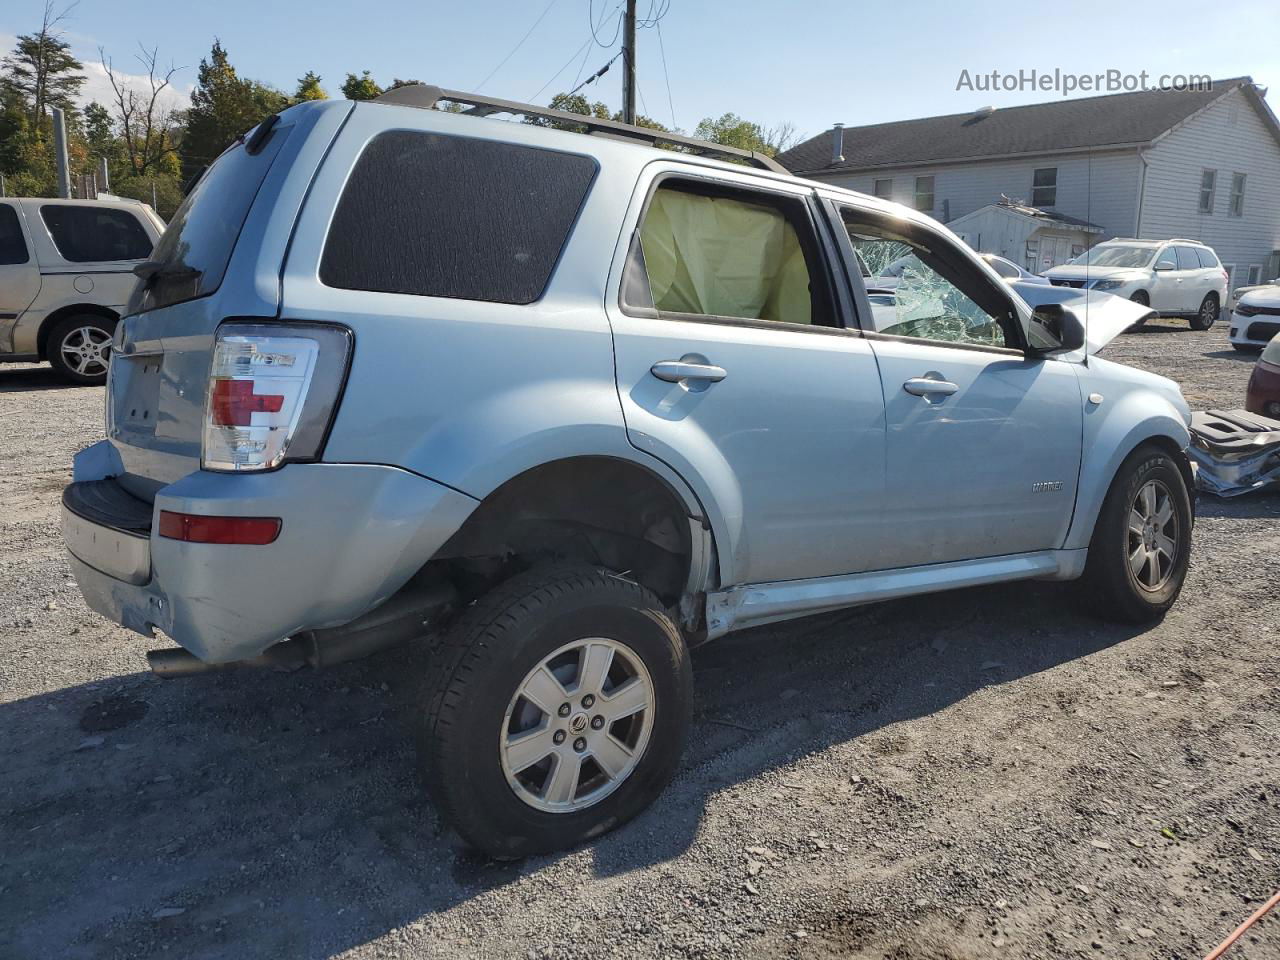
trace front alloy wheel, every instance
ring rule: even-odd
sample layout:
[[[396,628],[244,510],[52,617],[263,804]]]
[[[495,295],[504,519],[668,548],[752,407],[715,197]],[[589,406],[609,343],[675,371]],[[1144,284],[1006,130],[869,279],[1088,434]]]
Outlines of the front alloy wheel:
[[[469,607],[449,631],[437,653],[439,668],[427,700],[419,754],[424,780],[440,814],[471,845],[499,858],[508,859],[563,849],[617,827],[643,810],[664,788],[678,765],[692,704],[692,676],[688,653],[679,631],[661,602],[645,587],[605,569],[576,563],[533,568],[501,585]]]
[[[1173,504],[1173,494],[1163,482],[1153,478],[1140,488],[1130,509],[1129,530],[1129,568],[1139,588],[1151,592],[1158,592],[1173,576],[1178,555],[1178,519]]]
[[[1218,300],[1213,293],[1205,296],[1196,315],[1192,319],[1190,325],[1192,329],[1203,331],[1211,328],[1218,318],[1219,312]]]

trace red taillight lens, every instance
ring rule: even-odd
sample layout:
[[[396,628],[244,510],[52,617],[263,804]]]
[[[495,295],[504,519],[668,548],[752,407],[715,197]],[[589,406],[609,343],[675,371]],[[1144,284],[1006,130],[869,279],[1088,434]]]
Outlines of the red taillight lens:
[[[250,426],[254,412],[277,413],[282,409],[285,398],[284,394],[259,394],[254,392],[255,384],[253,380],[236,380],[218,379],[213,382],[210,394],[210,411],[212,423],[217,426]]]
[[[282,522],[279,518],[257,517],[233,517],[193,515],[161,510],[159,521],[159,536],[187,542],[221,544],[264,545],[274,542],[280,533]]]

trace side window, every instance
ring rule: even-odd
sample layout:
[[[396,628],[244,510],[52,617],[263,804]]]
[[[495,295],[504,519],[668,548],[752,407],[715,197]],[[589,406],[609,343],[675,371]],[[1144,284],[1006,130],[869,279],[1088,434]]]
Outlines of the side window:
[[[1019,274],[1015,265],[1001,258],[993,257],[987,261],[992,268],[1001,276],[1008,279],[1017,279]]]
[[[1194,248],[1198,257],[1201,268],[1214,268],[1222,266],[1216,256],[1211,250],[1202,247],[1200,248]]]
[[[152,242],[135,216],[126,210],[116,208],[68,204],[48,204],[40,207],[41,217],[60,255],[69,262],[92,262],[147,259],[152,251]]]
[[[840,214],[853,248],[874,272],[890,264],[898,270],[898,279],[891,296],[878,296],[871,306],[872,316],[864,319],[864,330],[870,325],[877,333],[928,340],[946,344],[963,344],[997,348],[1019,348],[1018,321],[1007,295],[982,273],[963,252],[942,236],[898,219],[881,218],[864,211],[841,206]]]
[[[660,315],[718,317],[834,327],[836,320],[828,298],[817,245],[803,201],[691,181],[666,180],[650,196],[638,234],[639,245],[633,249],[623,296],[626,306],[654,310]]]
[[[1166,247],[1158,253],[1154,266],[1156,270],[1165,269],[1173,270],[1178,268],[1176,256],[1173,247]]]
[[[319,271],[322,284],[336,288],[527,305],[541,298],[596,174],[596,161],[584,156],[502,142],[413,131],[387,131],[376,136],[364,149],[344,188],[326,238]]]
[[[1176,254],[1178,267],[1179,270],[1199,270],[1201,267],[1195,248],[1184,246],[1178,246],[1174,248]]]
[[[17,212],[10,204],[0,204],[0,265],[23,264],[29,262],[29,254]]]

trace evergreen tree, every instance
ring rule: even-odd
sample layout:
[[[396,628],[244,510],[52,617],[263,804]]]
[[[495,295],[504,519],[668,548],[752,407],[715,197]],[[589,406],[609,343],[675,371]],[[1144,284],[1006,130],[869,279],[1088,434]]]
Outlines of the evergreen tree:
[[[255,81],[239,77],[220,41],[215,40],[209,58],[201,60],[196,86],[192,94],[181,151],[184,176],[191,176],[210,163],[233,142],[268,116],[289,106],[289,99],[279,91]]]
[[[309,70],[303,77],[299,79],[297,88],[293,98],[294,102],[301,102],[328,99],[328,95],[321,85],[321,77]]]
[[[360,77],[353,73],[348,73],[346,79],[342,85],[341,90],[346,99],[356,101],[364,101],[373,100],[385,91],[372,79],[370,71],[365,70]]]

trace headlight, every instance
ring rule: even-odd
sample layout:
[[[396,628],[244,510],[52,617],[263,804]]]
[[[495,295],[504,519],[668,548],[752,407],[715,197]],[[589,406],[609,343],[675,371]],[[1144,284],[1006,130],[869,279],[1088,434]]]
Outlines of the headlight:
[[[1117,289],[1125,285],[1130,281],[1110,279],[1108,280],[1100,280],[1095,282],[1092,287],[1093,290],[1104,291]]]

